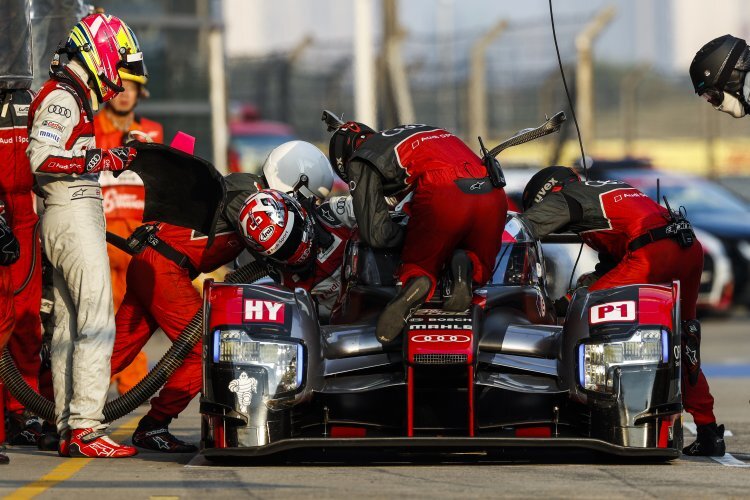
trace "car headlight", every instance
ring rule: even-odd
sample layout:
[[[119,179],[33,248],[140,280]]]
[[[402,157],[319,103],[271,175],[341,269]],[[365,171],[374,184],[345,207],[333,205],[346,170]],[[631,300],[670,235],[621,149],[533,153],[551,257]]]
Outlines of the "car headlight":
[[[639,329],[629,338],[625,340],[608,342],[593,342],[579,345],[579,382],[584,389],[600,392],[612,393],[615,367],[631,365],[656,365],[669,360],[668,332],[658,329]]]
[[[303,379],[304,347],[300,342],[252,338],[245,330],[216,330],[214,334],[214,341],[213,358],[214,362],[249,366],[262,367],[267,373],[268,386],[264,393],[271,397],[297,391],[302,385]]]

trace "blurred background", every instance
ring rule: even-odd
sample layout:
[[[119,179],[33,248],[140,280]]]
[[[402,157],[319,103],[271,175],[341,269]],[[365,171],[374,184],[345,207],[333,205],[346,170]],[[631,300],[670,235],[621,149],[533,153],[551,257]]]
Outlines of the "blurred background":
[[[178,129],[198,136],[198,153],[223,168],[226,146],[232,146],[234,168],[255,168],[270,147],[291,135],[322,144],[328,139],[319,119],[323,108],[384,128],[413,120],[439,125],[454,131],[474,146],[479,133],[492,143],[525,127],[538,125],[546,116],[568,108],[555,55],[547,1],[498,2],[455,0],[100,0],[95,4],[128,21],[141,41],[150,73],[151,99],[140,104],[139,112],[164,124],[169,138]],[[710,9],[697,0],[553,0],[560,53],[576,106],[588,155],[598,157],[644,156],[665,167],[713,175],[750,171],[750,120],[736,120],[715,112],[693,94],[686,70],[697,49],[710,39],[728,32],[743,38],[750,34],[750,3],[743,0],[716,0]],[[510,159],[535,163],[571,163],[578,155],[572,121],[560,139],[569,141],[569,146],[548,140],[509,152]],[[372,96],[365,112],[356,106],[355,62],[366,57]],[[31,4],[52,6],[59,12],[72,11],[76,1],[34,0]],[[48,58],[36,45],[38,83],[42,83]],[[36,15],[33,24],[46,32],[57,22]],[[211,130],[224,124],[211,121],[218,115],[226,125],[224,131]],[[59,23],[62,36],[70,23]],[[355,51],[356,41],[368,47]],[[50,33],[49,46],[58,43]]]

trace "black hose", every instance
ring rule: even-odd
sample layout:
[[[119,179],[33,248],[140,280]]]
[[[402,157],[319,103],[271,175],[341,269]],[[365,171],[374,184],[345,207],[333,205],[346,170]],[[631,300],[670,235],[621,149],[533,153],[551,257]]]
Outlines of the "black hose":
[[[160,389],[175,370],[180,366],[187,355],[202,338],[203,328],[203,309],[201,308],[188,324],[154,368],[134,387],[122,396],[107,402],[104,408],[105,422],[110,422],[130,413]],[[9,352],[6,347],[0,358],[0,376],[11,394],[29,410],[48,421],[55,421],[54,403],[40,395],[27,384],[19,372]],[[267,266],[261,262],[257,261],[248,264],[227,275],[225,279],[226,283],[251,283],[267,275]]]

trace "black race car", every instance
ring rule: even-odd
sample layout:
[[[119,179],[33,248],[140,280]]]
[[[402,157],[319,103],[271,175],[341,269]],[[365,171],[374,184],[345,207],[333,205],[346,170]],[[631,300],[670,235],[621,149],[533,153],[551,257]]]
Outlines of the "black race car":
[[[404,328],[403,343],[384,349],[373,335],[377,316],[396,291],[393,275],[398,262],[397,255],[368,248],[355,240],[348,243],[340,302],[327,325],[319,325],[314,303],[307,292],[268,284],[234,285],[210,282],[205,283],[204,382],[200,406],[202,417],[202,453],[208,458],[281,456],[296,450],[387,450],[395,453],[485,451],[538,447],[580,448],[635,458],[676,459],[682,446],[678,293],[679,285],[635,285],[594,292],[581,288],[575,293],[565,323],[559,327],[545,288],[542,250],[516,216],[510,214],[491,282],[475,290],[473,304],[464,314],[443,311],[441,292],[416,312]]]

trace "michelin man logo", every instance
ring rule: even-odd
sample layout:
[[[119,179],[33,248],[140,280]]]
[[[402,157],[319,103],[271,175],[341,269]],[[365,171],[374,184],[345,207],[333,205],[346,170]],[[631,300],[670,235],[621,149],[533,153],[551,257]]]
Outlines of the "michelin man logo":
[[[248,408],[252,401],[252,395],[257,392],[257,379],[251,378],[243,371],[238,378],[230,381],[228,388],[230,391],[236,393],[240,409],[244,413],[248,413]]]

